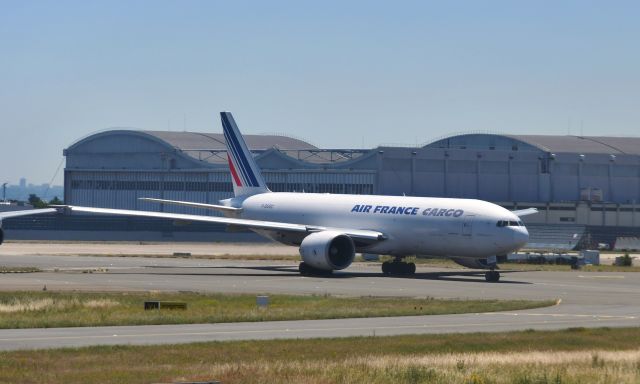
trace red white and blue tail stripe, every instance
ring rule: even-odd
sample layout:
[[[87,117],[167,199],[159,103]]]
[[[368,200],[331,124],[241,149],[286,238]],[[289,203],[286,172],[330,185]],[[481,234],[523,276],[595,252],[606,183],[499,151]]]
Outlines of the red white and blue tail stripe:
[[[232,178],[232,182],[235,196],[245,196],[269,192],[261,173],[241,134],[240,133],[232,115],[230,112],[221,112],[220,114],[227,147],[227,154],[229,166]]]

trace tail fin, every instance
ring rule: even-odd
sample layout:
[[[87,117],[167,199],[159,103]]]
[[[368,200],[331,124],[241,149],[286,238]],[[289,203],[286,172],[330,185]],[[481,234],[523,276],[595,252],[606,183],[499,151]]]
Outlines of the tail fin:
[[[234,193],[235,197],[253,195],[268,192],[270,192],[255,161],[238,129],[231,112],[220,112],[224,135],[226,141],[228,162],[231,174]]]

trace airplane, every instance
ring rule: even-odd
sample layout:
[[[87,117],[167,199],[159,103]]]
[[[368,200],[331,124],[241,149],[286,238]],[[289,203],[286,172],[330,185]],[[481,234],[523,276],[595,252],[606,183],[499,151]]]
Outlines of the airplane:
[[[26,216],[38,214],[51,213],[55,213],[59,211],[54,208],[43,208],[41,209],[35,209],[15,211],[4,212],[0,212],[0,246],[4,242],[5,236],[4,231],[2,228],[2,223],[3,219],[15,217]]]
[[[409,255],[425,255],[449,258],[466,267],[486,269],[485,278],[487,282],[498,282],[500,277],[496,264],[497,257],[518,250],[528,242],[529,234],[520,217],[538,212],[535,208],[511,211],[490,202],[470,199],[397,196],[274,192],[270,191],[230,112],[220,112],[227,149],[227,158],[233,186],[234,197],[220,201],[219,205],[194,202],[147,198],[140,199],[151,202],[208,209],[220,212],[225,217],[65,205],[66,210],[99,214],[120,215],[227,224],[231,227],[245,228],[278,242],[298,247],[301,258],[298,271],[304,276],[323,275],[350,267],[357,253],[392,255],[395,261],[382,263],[382,273],[390,275],[410,275],[415,273],[415,264],[401,261]]]

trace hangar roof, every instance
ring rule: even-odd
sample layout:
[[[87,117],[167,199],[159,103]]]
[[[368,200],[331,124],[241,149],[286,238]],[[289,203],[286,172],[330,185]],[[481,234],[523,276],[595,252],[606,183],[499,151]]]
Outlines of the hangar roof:
[[[221,133],[174,132],[169,131],[139,131],[155,137],[180,150],[226,150],[224,135]],[[272,135],[243,135],[249,148],[253,150],[264,150],[272,148],[298,150],[303,150],[316,149],[318,148],[304,141],[286,136]]]
[[[461,134],[441,139],[426,145],[425,147],[439,148],[482,149],[538,150],[551,153],[603,154],[619,154],[640,155],[640,137],[581,136],[563,135],[510,135],[488,134]]]
[[[525,142],[549,152],[590,153],[603,154],[625,154],[640,155],[640,137],[618,137],[596,136],[564,136],[542,135],[509,135],[509,137]]]

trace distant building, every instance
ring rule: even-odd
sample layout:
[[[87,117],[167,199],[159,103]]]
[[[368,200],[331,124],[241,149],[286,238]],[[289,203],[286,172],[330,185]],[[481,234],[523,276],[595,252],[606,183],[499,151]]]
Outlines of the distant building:
[[[372,149],[320,149],[306,142],[285,136],[246,135],[247,142],[273,191],[374,194],[474,198],[496,202],[510,208],[535,206],[543,213],[526,218],[531,223],[631,226],[640,225],[640,207],[635,206],[640,199],[640,138],[518,135],[467,134],[448,137],[418,148],[404,147],[380,147]],[[223,135],[210,133],[110,130],[86,137],[65,149],[65,201],[70,204],[106,207],[195,213],[196,209],[153,204],[139,201],[140,196],[214,203],[232,195]]]
[[[420,147],[379,147],[372,149],[323,149],[290,137],[267,135],[246,135],[247,141],[272,191],[374,194],[474,198],[492,201],[510,209],[537,207],[541,213],[524,217],[531,235],[529,245],[534,248],[566,249],[592,247],[604,244],[613,249],[618,237],[640,237],[640,138],[468,134],[447,137]],[[117,208],[210,214],[215,212],[175,206],[164,206],[140,201],[140,196],[213,203],[233,195],[223,135],[207,133],[112,130],[92,135],[80,140],[65,150],[64,199],[69,204]],[[9,219],[3,223],[8,235],[23,239],[114,240],[185,241],[256,240],[250,233],[226,232],[224,225],[204,223],[181,223],[170,220],[104,216],[62,215],[39,215],[37,220],[28,217]],[[63,189],[53,186],[45,193],[35,192],[40,196],[50,199]]]

